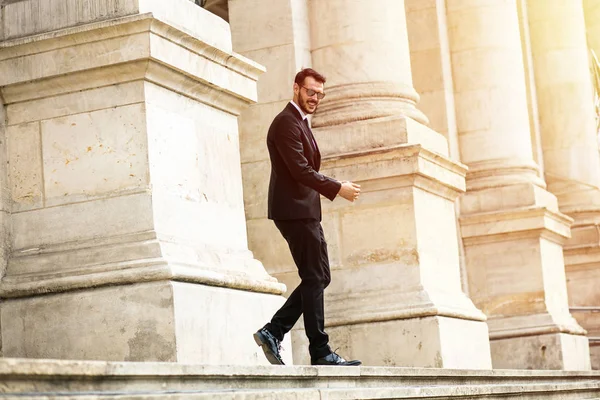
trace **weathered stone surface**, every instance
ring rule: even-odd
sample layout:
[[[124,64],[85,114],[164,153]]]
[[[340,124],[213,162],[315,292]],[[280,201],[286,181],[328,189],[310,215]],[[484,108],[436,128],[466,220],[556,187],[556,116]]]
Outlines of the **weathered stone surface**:
[[[5,398],[61,392],[61,398],[74,399],[84,397],[94,399],[108,398],[118,393],[120,398],[136,400],[141,398],[192,399],[341,399],[462,398],[484,399],[494,395],[509,399],[570,399],[594,398],[600,395],[599,377],[597,372],[498,370],[493,371],[444,369],[351,367],[343,368],[322,367],[236,366],[208,366],[168,363],[117,363],[69,361],[47,361],[4,359],[0,361],[0,377],[3,383],[0,392]]]
[[[31,36],[37,34],[100,21],[107,21],[116,18],[149,13],[155,18],[196,36],[211,46],[226,51],[231,52],[231,36],[228,24],[220,18],[197,7],[194,3],[186,0],[177,0],[177,7],[158,0],[94,0],[83,3],[77,0],[19,0],[6,2],[3,6],[2,20],[0,22],[3,34],[0,39],[6,40]]]
[[[1,215],[0,230],[8,265],[0,264],[1,329],[7,352],[44,357],[71,357],[258,364],[266,362],[250,337],[280,303],[283,287],[267,274],[261,263],[291,289],[299,280],[285,242],[265,215],[269,165],[264,141],[269,124],[291,97],[292,78],[299,68],[313,65],[327,76],[326,97],[314,119],[314,131],[324,157],[324,172],[337,178],[355,180],[364,187],[358,203],[324,202],[324,221],[334,278],[327,292],[327,328],[340,352],[371,364],[489,368],[488,327],[495,367],[581,369],[600,364],[597,282],[599,167],[584,34],[584,17],[590,46],[597,51],[598,0],[573,1],[557,0],[549,6],[542,1],[464,0],[380,0],[373,2],[338,0],[229,0],[231,26],[187,0],[0,0],[0,96],[7,109],[0,109],[0,166]],[[338,387],[339,377],[297,393],[270,386],[266,392],[194,393],[200,398],[270,396],[278,398],[411,397],[506,394],[535,398],[540,392],[523,394],[521,376],[502,387],[403,387]],[[293,332],[296,363],[306,363],[306,339],[300,323]],[[536,390],[554,389],[554,398],[568,398],[582,393],[559,390],[554,379],[536,385]],[[388,345],[373,350],[373,340]],[[204,312],[189,305],[202,304]]]
[[[464,0],[450,0],[446,2],[450,51],[452,62],[461,161],[469,167],[466,184],[467,192],[460,200],[460,221],[468,283],[467,287],[469,295],[488,317],[493,364],[497,368],[560,368],[589,369],[586,333],[569,314],[562,246],[569,237],[572,219],[559,212],[556,198],[545,190],[545,184],[534,156],[529,114],[529,101],[518,7],[514,3],[497,0],[475,2]],[[533,344],[559,332],[561,339],[552,342],[553,350],[539,355]],[[510,354],[521,345],[524,351],[515,357]],[[570,350],[561,350],[563,345]]]
[[[251,336],[284,301],[281,297],[180,282],[152,282],[55,294],[30,298],[5,300],[2,304],[1,317],[4,356],[55,359],[135,361],[162,361],[188,363],[201,363],[205,365],[268,365],[263,353]],[[283,354],[286,362],[291,363],[291,353],[287,352]],[[290,348],[289,337],[283,345]]]
[[[349,8],[344,0],[310,1],[310,20],[320,22],[311,26],[312,55],[315,68],[329,75],[329,83],[328,95],[324,100],[314,118],[314,127],[329,126],[395,115],[407,116],[421,123],[427,123],[427,118],[415,107],[419,97],[413,87],[407,35],[404,1],[384,0],[370,3],[356,2]],[[356,30],[350,27],[361,27]],[[385,62],[377,62],[384,58]]]
[[[3,353],[17,357],[197,362],[212,364],[259,364],[267,362],[251,336],[283,301],[278,295],[286,288],[270,277],[248,249],[244,218],[237,116],[243,108],[256,99],[256,80],[264,68],[230,51],[229,27],[220,19],[186,0],[165,3],[147,0],[119,2],[105,15],[106,2],[86,4],[78,15],[75,2],[39,2],[28,0],[3,7],[4,23],[14,14],[22,17],[22,25],[10,25],[9,40],[0,43],[0,90],[6,103],[8,153],[12,218],[11,257],[0,285]],[[42,26],[38,11],[51,15]],[[35,32],[38,36],[12,39]],[[48,34],[45,30],[65,28]]]

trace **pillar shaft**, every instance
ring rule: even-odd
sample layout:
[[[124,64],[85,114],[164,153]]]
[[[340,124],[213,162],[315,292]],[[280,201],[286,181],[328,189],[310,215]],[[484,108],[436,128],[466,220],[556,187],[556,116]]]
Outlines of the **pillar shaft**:
[[[453,82],[450,55],[448,51],[448,34],[445,1],[437,0],[405,0],[407,16],[407,23],[413,84],[420,97],[419,107],[425,114],[429,120],[429,126],[435,131],[443,134],[448,141],[450,158],[459,162],[460,158],[456,126]]]
[[[588,49],[586,44],[585,21],[581,2],[574,2],[567,0],[556,0],[549,2],[538,0],[529,0],[528,5],[528,16],[540,121],[544,157],[546,169],[545,174],[549,190],[557,196],[561,210],[575,218],[578,212],[591,208],[599,209],[598,186],[600,182],[600,155],[598,151],[595,115]],[[562,29],[555,29],[560,25]]]
[[[546,191],[533,155],[517,1],[489,0],[476,2],[465,0],[450,0],[446,3],[452,61],[461,161],[468,165],[467,192],[461,199],[461,224],[471,299],[488,315],[493,365],[497,368],[525,368],[580,369],[589,368],[589,355],[584,332],[569,314],[562,249],[562,243],[569,234],[570,219],[559,213],[556,198]],[[545,350],[548,346],[557,349],[550,358]]]
[[[328,72],[327,96],[314,120],[314,127],[327,126],[380,117],[396,115],[405,115],[423,123],[427,123],[427,119],[415,106],[418,100],[418,96],[412,85],[412,80],[404,4],[404,0],[381,0],[374,2],[338,0],[316,1],[312,0],[310,4],[311,31],[313,64],[317,70],[326,68]]]
[[[447,4],[453,71],[461,161],[469,166],[468,187],[473,189],[501,184],[532,182],[543,187],[543,183],[538,177],[538,166],[533,162],[527,105],[526,90],[518,18],[514,1],[488,1],[477,3],[459,0],[451,0]],[[491,169],[495,173],[490,176]]]

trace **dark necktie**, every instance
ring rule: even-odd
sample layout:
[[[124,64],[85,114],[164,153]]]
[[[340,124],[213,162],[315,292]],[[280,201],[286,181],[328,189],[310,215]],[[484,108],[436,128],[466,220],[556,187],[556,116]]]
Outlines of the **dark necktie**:
[[[308,118],[305,118],[303,121],[307,129],[309,134],[309,138],[313,147],[315,151],[318,149],[316,143],[316,142],[312,134],[311,127],[310,129]]]

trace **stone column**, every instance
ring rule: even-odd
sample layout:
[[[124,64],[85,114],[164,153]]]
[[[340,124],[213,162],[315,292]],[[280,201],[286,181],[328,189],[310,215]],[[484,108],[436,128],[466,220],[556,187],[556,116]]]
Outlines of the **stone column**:
[[[444,136],[423,125],[428,120],[417,107],[418,97],[412,83],[404,1],[382,0],[374,2],[338,0],[311,0],[310,12],[313,66],[327,76],[326,97],[313,119],[313,126],[323,154],[323,172],[340,180],[348,179],[360,183],[363,191],[359,202],[351,203],[338,199],[332,203],[324,201],[324,220],[333,272],[332,282],[326,293],[326,325],[334,346],[340,346],[342,354],[362,359],[366,365],[384,365],[459,368],[491,368],[488,334],[484,316],[461,290],[460,272],[454,201],[464,189],[465,167],[449,159],[447,142]]]
[[[600,247],[599,243],[600,213],[600,156],[598,148],[595,111],[588,48],[586,42],[586,22],[582,3],[565,0],[554,0],[550,2],[538,0],[528,0],[529,25],[542,138],[546,180],[550,191],[557,196],[560,210],[574,219],[571,238],[565,245],[565,259],[571,310],[581,325],[588,330],[595,368],[600,368],[600,295],[595,282],[600,281]],[[592,10],[587,23],[594,19],[592,1],[585,4]],[[590,45],[598,44],[598,39],[589,34]]]
[[[523,59],[516,2],[503,0],[476,2],[465,0],[447,0],[447,11],[453,71],[461,161],[468,165],[467,192],[461,199],[461,229],[464,242],[470,297],[488,315],[493,364],[495,368],[574,369],[589,369],[589,351],[585,332],[569,314],[562,247],[564,240],[569,237],[570,219],[559,212],[556,198],[548,192],[533,159]]]
[[[6,104],[12,235],[12,249],[6,274],[0,282],[1,331],[4,355],[14,357],[193,362],[205,364],[266,364],[264,357],[252,339],[252,333],[282,302],[283,286],[269,276],[247,248],[240,169],[237,114],[256,98],[256,80],[265,69],[233,52],[228,23],[186,0],[70,1],[23,0],[4,5],[1,24],[5,41],[0,42],[0,91]]]

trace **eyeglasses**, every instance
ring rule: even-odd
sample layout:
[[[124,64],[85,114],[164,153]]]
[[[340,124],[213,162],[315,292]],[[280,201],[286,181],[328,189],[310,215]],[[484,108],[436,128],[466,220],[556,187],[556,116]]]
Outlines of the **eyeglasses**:
[[[325,93],[319,92],[317,92],[311,89],[309,89],[303,86],[300,86],[305,89],[308,96],[308,97],[312,97],[316,94],[318,99],[321,100],[325,97]]]

